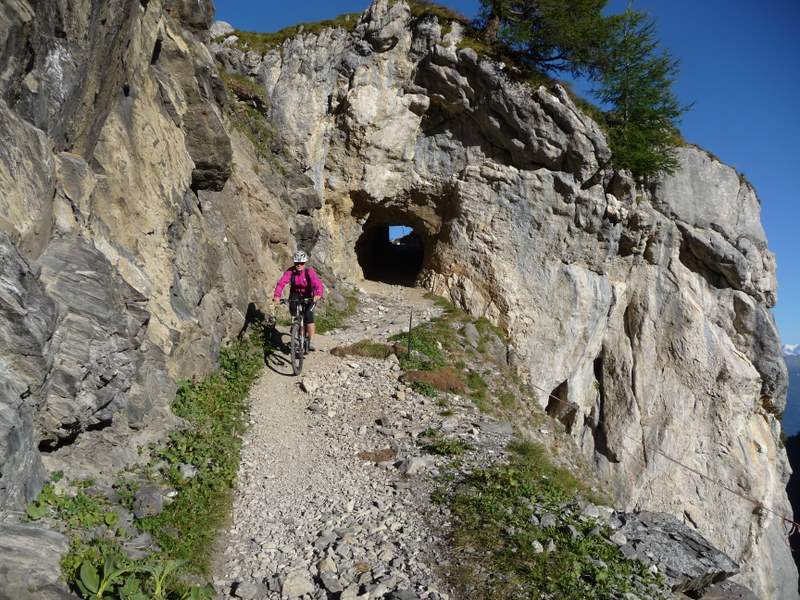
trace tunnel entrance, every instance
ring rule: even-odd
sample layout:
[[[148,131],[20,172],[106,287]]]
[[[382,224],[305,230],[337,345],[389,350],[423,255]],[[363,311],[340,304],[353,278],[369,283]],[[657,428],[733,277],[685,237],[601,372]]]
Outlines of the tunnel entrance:
[[[413,228],[400,224],[367,225],[357,242],[355,249],[359,264],[366,279],[397,285],[414,286],[424,260],[424,246],[422,238]]]

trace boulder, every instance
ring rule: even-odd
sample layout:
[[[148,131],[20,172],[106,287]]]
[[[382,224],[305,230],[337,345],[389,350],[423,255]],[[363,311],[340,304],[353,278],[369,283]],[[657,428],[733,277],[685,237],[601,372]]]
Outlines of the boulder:
[[[3,559],[0,563],[0,600],[74,600],[75,596],[66,588],[61,578],[60,557],[68,551],[69,543],[65,536],[36,525],[18,524],[0,524],[0,555]]]
[[[299,598],[306,594],[313,594],[315,587],[313,582],[308,572],[304,569],[295,569],[287,574],[282,586],[282,595],[291,599]]]
[[[236,30],[230,23],[223,21],[214,21],[209,29],[209,32],[212,39],[214,39],[232,34]]]
[[[650,512],[639,512],[618,515],[623,524],[620,531],[625,537],[627,542],[622,551],[629,556],[634,556],[648,565],[656,565],[666,582],[673,591],[689,594],[695,597],[702,594],[712,585],[725,580],[739,572],[739,566],[728,556],[709,543],[705,538],[670,515]]]
[[[137,490],[134,497],[133,510],[135,516],[139,519],[157,515],[163,510],[164,504],[164,496],[162,490],[156,486],[150,485],[146,485]]]

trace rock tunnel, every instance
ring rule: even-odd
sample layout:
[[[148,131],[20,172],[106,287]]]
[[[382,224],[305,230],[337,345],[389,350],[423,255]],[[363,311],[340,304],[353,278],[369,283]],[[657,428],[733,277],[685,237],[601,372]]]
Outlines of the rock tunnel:
[[[365,279],[396,285],[414,286],[425,259],[425,247],[422,237],[415,229],[402,223],[393,223],[381,222],[367,224],[357,242],[355,248],[357,258]]]
[[[455,196],[447,190],[412,190],[393,198],[377,201],[364,192],[354,192],[351,196],[353,203],[352,216],[361,227],[353,250],[364,279],[396,285],[412,287],[420,285],[426,271],[436,269],[439,253],[439,244],[445,240],[446,223],[454,218],[456,211]]]

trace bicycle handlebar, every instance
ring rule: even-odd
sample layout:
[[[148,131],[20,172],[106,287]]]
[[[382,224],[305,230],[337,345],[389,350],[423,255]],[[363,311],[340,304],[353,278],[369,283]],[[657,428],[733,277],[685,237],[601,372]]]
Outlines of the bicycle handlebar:
[[[316,301],[312,298],[300,298],[302,299],[293,300],[301,304],[312,304]],[[291,299],[280,299],[279,302],[281,305],[285,305],[292,301]]]

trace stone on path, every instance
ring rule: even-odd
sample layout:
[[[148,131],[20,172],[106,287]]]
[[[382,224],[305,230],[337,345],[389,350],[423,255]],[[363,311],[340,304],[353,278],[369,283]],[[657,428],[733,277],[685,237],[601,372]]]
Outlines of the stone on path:
[[[236,597],[245,600],[259,600],[268,594],[268,587],[264,585],[251,582],[242,582],[236,586],[233,592]]]
[[[290,599],[299,598],[305,594],[314,594],[315,587],[308,572],[304,569],[297,569],[288,573],[282,587],[282,593]]]
[[[333,575],[329,573],[323,573],[320,577],[322,583],[324,587],[328,592],[332,594],[336,594],[342,592],[344,589],[338,579]]]
[[[409,457],[400,463],[399,468],[398,466],[400,472],[406,475],[413,476],[426,471],[432,464],[432,459],[425,457]]]

